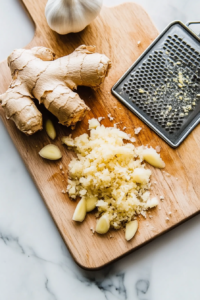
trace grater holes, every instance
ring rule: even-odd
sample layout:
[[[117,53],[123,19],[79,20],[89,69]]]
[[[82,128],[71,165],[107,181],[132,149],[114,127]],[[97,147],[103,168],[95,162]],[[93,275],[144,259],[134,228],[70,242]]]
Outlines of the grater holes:
[[[152,111],[148,110],[145,112],[149,115],[152,113],[150,112]]]
[[[182,105],[178,98],[179,96],[177,98],[178,104],[175,100],[175,107],[173,103],[175,94],[174,89],[170,94],[167,89],[168,85],[172,90],[177,85],[177,81],[173,82],[172,77],[177,78],[179,72],[184,66],[184,70],[188,65],[188,71],[186,70],[187,76],[191,77],[194,71],[191,67],[192,65],[196,65],[200,63],[200,54],[189,46],[189,49],[186,42],[173,36],[173,41],[171,36],[168,36],[167,40],[164,45],[166,51],[162,51],[158,50],[149,55],[145,62],[133,73],[128,78],[128,79],[132,78],[128,82],[131,88],[127,89],[127,85],[123,88],[128,91],[129,95],[128,96],[137,108],[144,112],[148,116],[147,118],[153,119],[156,124],[161,128],[162,127],[163,132],[166,131],[168,135],[173,134],[175,130],[179,131],[182,125],[183,127],[183,121],[186,116],[184,113],[183,117],[179,117],[182,111],[177,105]],[[139,92],[140,87],[144,92]],[[176,108],[180,112],[174,112]],[[174,107],[169,110],[169,106]],[[180,96],[185,96],[181,93]],[[165,54],[169,55],[167,58]],[[178,90],[179,93],[183,91]]]
[[[138,106],[140,109],[143,109],[143,103],[139,103]]]
[[[165,128],[167,123],[166,121],[164,122],[162,122],[161,125],[164,129]]]
[[[175,128],[173,128],[177,130],[181,128],[181,124],[177,124]]]
[[[165,43],[171,43],[171,39],[168,38],[170,37],[167,38]]]
[[[190,51],[188,49],[191,49],[191,46],[188,44],[186,44],[187,49],[188,48],[187,51]]]

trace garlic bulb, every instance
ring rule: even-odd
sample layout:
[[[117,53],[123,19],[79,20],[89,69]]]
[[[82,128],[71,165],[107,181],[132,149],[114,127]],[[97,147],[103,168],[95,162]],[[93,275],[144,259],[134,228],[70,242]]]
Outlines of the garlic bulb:
[[[46,19],[48,24],[50,28],[60,34],[66,34],[72,32],[77,32],[81,31],[88,25],[96,18],[100,11],[102,6],[103,0],[48,0],[45,10]]]

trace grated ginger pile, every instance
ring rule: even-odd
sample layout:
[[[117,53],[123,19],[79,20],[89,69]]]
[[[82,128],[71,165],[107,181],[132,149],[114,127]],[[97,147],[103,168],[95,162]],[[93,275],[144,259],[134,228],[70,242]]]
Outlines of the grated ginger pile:
[[[130,136],[117,128],[107,128],[102,125],[94,118],[89,121],[90,136],[86,133],[74,139],[70,137],[65,137],[64,143],[76,152],[78,158],[73,158],[69,165],[69,176],[67,190],[70,197],[74,199],[78,196],[87,200],[95,197],[96,205],[98,212],[98,216],[106,215],[110,222],[110,226],[116,229],[124,227],[125,223],[130,222],[137,214],[141,214],[145,215],[145,211],[157,205],[158,201],[157,198],[150,198],[150,182],[151,170],[145,168],[144,160],[143,156],[144,146],[136,147],[130,143],[124,143],[123,140],[131,140]]]

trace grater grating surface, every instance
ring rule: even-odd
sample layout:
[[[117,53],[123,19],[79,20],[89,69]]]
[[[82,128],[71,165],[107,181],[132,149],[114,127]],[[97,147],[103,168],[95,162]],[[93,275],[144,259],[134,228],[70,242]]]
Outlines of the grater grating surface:
[[[169,26],[149,47],[113,87],[112,92],[116,96],[134,112],[171,146],[176,147],[180,144],[193,128],[199,123],[200,115],[200,39],[183,24],[177,20]]]

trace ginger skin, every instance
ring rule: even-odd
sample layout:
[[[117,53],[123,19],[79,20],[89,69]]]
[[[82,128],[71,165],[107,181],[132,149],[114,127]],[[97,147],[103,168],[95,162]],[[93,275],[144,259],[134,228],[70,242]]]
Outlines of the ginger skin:
[[[0,102],[5,111],[7,119],[12,119],[18,128],[27,135],[31,135],[37,131],[42,129],[42,116],[36,107],[33,101],[34,98],[38,99],[39,103],[43,103],[48,110],[58,118],[59,122],[63,125],[74,127],[77,122],[82,120],[85,115],[90,109],[74,90],[81,85],[90,87],[95,89],[99,87],[106,77],[111,66],[110,60],[104,54],[95,53],[95,46],[88,46],[82,45],[69,55],[54,60],[55,56],[52,50],[44,47],[36,47],[29,50],[23,49],[14,50],[8,58],[8,65],[11,71],[12,81],[9,88],[4,94],[0,95]]]

